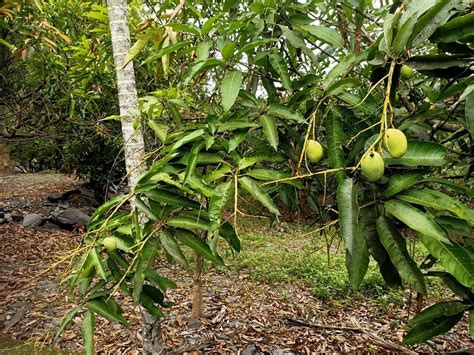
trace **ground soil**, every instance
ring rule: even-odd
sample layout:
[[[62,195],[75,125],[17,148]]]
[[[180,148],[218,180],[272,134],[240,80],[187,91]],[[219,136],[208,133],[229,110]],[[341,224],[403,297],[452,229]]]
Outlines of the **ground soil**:
[[[166,295],[175,305],[168,311],[163,323],[163,334],[168,353],[232,353],[255,354],[259,352],[274,354],[292,353],[369,351],[374,352],[438,352],[474,348],[468,337],[465,322],[447,334],[422,345],[407,347],[400,345],[407,316],[407,305],[395,304],[383,309],[367,300],[355,298],[345,303],[318,300],[302,285],[261,283],[251,278],[246,271],[224,271],[208,270],[205,277],[204,310],[201,321],[188,321],[191,310],[191,279],[189,274],[177,267],[163,262],[159,267],[160,272],[178,282],[179,288]],[[0,228],[0,332],[0,353],[2,353],[2,338],[16,339],[26,343],[34,343],[73,352],[81,352],[81,313],[74,319],[71,326],[56,340],[54,335],[63,315],[73,307],[74,296],[67,293],[66,283],[62,283],[69,263],[57,263],[69,255],[82,243],[81,229],[73,232],[59,231],[50,232],[26,230],[19,224],[2,224]],[[20,174],[13,176],[0,178],[0,203],[15,201],[18,206],[29,204],[32,208],[46,200],[48,194],[66,191],[80,182],[72,178],[53,174]],[[123,300],[125,315],[131,322],[128,329],[104,320],[97,320],[96,349],[99,353],[134,354],[140,353],[139,310],[128,300]]]

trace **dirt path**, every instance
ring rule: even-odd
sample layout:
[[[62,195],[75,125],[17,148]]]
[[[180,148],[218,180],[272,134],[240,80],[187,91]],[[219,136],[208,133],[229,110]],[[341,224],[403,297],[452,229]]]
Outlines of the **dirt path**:
[[[163,263],[159,271],[165,275],[178,281],[179,288],[170,292],[167,297],[176,304],[168,312],[168,317],[163,321],[164,338],[170,353],[240,353],[248,355],[262,353],[279,354],[290,353],[374,351],[372,352],[409,351],[438,352],[473,347],[467,336],[465,324],[458,326],[451,333],[419,346],[406,348],[400,346],[406,314],[405,304],[393,304],[387,309],[382,309],[369,300],[355,297],[343,306],[339,302],[319,301],[304,285],[256,282],[244,268],[241,272],[208,270],[206,278],[204,315],[201,321],[189,323],[191,286],[191,277],[178,267]],[[23,341],[43,343],[71,351],[81,352],[81,316],[77,317],[58,340],[52,339],[62,317],[72,306],[73,297],[67,294],[65,284],[58,285],[64,275],[65,265],[37,276],[55,262],[67,255],[81,243],[80,233],[62,231],[44,232],[25,230],[18,224],[2,224],[0,228],[0,329],[5,335]],[[66,191],[76,184],[75,180],[58,175],[36,174],[0,178],[0,203],[7,201],[20,205],[40,206],[49,193]],[[127,317],[132,320],[128,329],[101,319],[97,323],[96,350],[102,353],[126,354],[139,354],[141,339],[139,332],[137,307],[127,300],[123,303]],[[324,324],[334,328],[309,327],[289,320],[291,319],[310,324]],[[245,232],[243,242],[245,247]]]

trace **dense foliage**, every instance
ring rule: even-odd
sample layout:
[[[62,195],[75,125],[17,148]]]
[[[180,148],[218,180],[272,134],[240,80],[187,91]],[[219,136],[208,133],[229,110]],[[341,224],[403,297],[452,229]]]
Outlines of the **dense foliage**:
[[[209,2],[188,1],[171,23],[167,21],[175,3],[164,1],[131,2],[132,26],[138,37],[128,56],[153,76],[141,98],[141,125],[148,128],[149,168],[130,195],[114,198],[96,211],[90,222],[84,250],[71,284],[79,284],[88,308],[85,334],[92,334],[94,313],[126,324],[114,297],[118,291],[130,296],[156,316],[162,316],[161,308],[170,306],[164,299],[165,290],[175,284],[155,273],[154,261],[161,252],[187,266],[181,247],[186,245],[217,265],[223,265],[217,243],[222,237],[233,251],[239,251],[238,216],[247,212],[240,207],[242,200],[257,200],[271,221],[279,218],[282,203],[293,210],[313,208],[322,224],[333,225],[337,220],[346,249],[346,262],[351,286],[356,291],[363,281],[371,257],[378,263],[382,275],[390,287],[412,286],[421,295],[428,295],[426,277],[440,277],[453,292],[453,300],[435,304],[412,318],[404,343],[422,342],[451,328],[468,312],[471,336],[474,331],[474,261],[472,191],[474,119],[474,88],[472,63],[474,31],[471,2],[459,0],[408,1],[379,6],[370,1],[318,1],[300,2],[269,0],[247,1],[229,0]],[[417,265],[407,246],[420,241],[426,249],[426,261]],[[129,213],[119,208],[129,199],[134,200],[137,208]],[[95,18],[106,16],[105,9],[98,6],[87,16]],[[323,145],[324,157],[314,151],[315,140]],[[386,132],[393,134],[396,128],[399,139],[390,142]],[[75,308],[65,319],[69,321],[80,308]],[[403,143],[408,136],[406,153]]]

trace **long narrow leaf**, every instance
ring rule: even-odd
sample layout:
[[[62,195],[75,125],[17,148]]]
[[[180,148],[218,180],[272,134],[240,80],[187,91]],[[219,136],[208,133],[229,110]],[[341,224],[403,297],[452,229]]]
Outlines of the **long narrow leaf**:
[[[88,310],[85,315],[83,319],[82,326],[82,331],[84,344],[84,348],[86,355],[93,355],[94,353],[94,338],[95,318],[94,313],[89,310]]]
[[[391,221],[386,216],[380,216],[377,221],[377,229],[381,242],[388,253],[392,262],[396,267],[401,276],[404,281],[414,285],[417,292],[426,295],[427,291],[423,274],[421,272],[409,254],[406,246],[406,242]]]

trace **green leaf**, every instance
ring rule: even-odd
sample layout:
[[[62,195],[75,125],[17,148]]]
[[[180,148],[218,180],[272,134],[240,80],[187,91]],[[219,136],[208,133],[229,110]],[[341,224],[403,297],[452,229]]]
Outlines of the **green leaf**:
[[[250,42],[242,46],[237,53],[237,55],[241,55],[243,53],[252,53],[255,48],[266,45],[267,44],[275,42],[279,39],[275,38],[265,38],[267,39],[262,39]]]
[[[400,8],[397,8],[396,12],[394,14],[390,13],[388,13],[385,17],[383,25],[384,37],[384,41],[387,48],[391,48],[392,47],[393,35],[394,29],[397,28],[401,15]]]
[[[148,122],[148,126],[154,131],[159,140],[163,143],[166,141],[167,136],[168,128],[166,125],[157,123],[153,120],[149,120]]]
[[[448,243],[450,243],[446,231],[441,228],[434,220],[416,208],[407,203],[397,200],[392,199],[384,203],[386,212],[392,215],[414,230],[427,235],[438,240]]]
[[[241,250],[241,244],[233,227],[230,223],[226,221],[222,224],[220,228],[219,233],[228,243],[231,248],[238,252],[242,251]]]
[[[348,56],[341,61],[335,66],[330,71],[326,76],[321,85],[324,90],[327,90],[330,86],[334,84],[337,79],[346,75],[350,72],[354,65],[360,61],[362,57],[359,57],[352,54]]]
[[[219,227],[221,215],[229,200],[231,195],[233,185],[231,180],[220,184],[215,188],[209,202],[209,218],[214,227]]]
[[[98,252],[96,247],[95,247],[90,250],[89,254],[98,274],[105,280],[107,280],[107,277],[104,266]]]
[[[233,131],[234,130],[250,128],[259,127],[258,123],[245,119],[232,119],[234,120],[227,121],[222,124],[217,130],[217,132]]]
[[[464,286],[456,280],[456,278],[447,272],[437,271],[431,271],[425,274],[427,276],[435,276],[441,278],[446,285],[455,295],[460,297],[465,300],[474,301],[474,294],[470,290],[470,289]]]
[[[446,43],[459,41],[474,35],[474,13],[470,13],[463,16],[456,17],[437,29],[430,38],[430,41],[436,43]]]
[[[353,88],[357,88],[361,86],[362,82],[358,79],[348,77],[350,78],[344,78],[337,81],[329,87],[326,91],[326,95],[329,96],[334,96],[342,94],[348,90]]]
[[[178,32],[185,32],[190,33],[194,35],[199,37],[201,35],[201,31],[196,27],[192,25],[188,24],[178,23],[170,23],[166,25],[170,27],[174,30]]]
[[[470,188],[459,183],[457,183],[447,179],[432,177],[427,177],[420,181],[421,182],[426,182],[438,184],[446,186],[455,191],[461,192],[462,193],[472,198],[474,198],[474,189]]]
[[[386,216],[380,216],[377,221],[377,230],[381,241],[385,249],[388,253],[391,261],[397,269],[402,279],[406,282],[414,285],[417,292],[426,295],[427,291],[423,274],[421,272],[409,254],[406,246],[406,242],[403,236],[398,231],[392,222]]]
[[[171,149],[172,151],[176,150],[186,143],[190,142],[202,137],[205,133],[204,129],[198,129],[186,135],[180,139],[173,145]]]
[[[82,334],[83,336],[84,348],[86,355],[94,355],[94,338],[95,318],[94,313],[88,310],[85,315],[82,322]]]
[[[117,205],[123,202],[126,198],[126,196],[120,195],[118,195],[109,200],[96,209],[95,211],[90,218],[88,222],[88,229],[89,231],[93,229],[93,228],[97,226],[97,222],[100,222],[100,217],[104,216],[104,214],[105,214],[111,210]]]
[[[371,206],[364,208],[365,211],[362,216],[365,220],[366,226],[366,230],[365,237],[369,253],[375,259],[378,264],[380,272],[385,281],[389,287],[398,287],[402,286],[402,281],[398,271],[390,259],[389,255],[382,244],[376,228],[377,214],[377,210],[375,206]]]
[[[318,63],[318,57],[314,54],[313,50],[307,47],[303,39],[299,37],[296,33],[289,29],[287,26],[279,25],[282,31],[282,33],[288,43],[289,43],[295,48],[301,48],[305,55],[311,59],[313,63],[317,65]]]
[[[213,253],[207,244],[201,239],[193,233],[185,230],[177,230],[176,232],[178,240],[183,244],[189,247],[195,251],[206,259],[220,266],[224,266],[224,263],[222,259],[219,255]]]
[[[204,175],[204,180],[209,183],[211,183],[221,178],[232,171],[232,167],[229,165],[225,164],[216,170],[209,172],[205,177]]]
[[[180,247],[176,240],[174,238],[170,233],[166,231],[162,231],[160,234],[160,240],[161,244],[166,252],[170,255],[178,262],[182,265],[186,267],[188,266],[188,264],[186,258],[182,252]]]
[[[458,218],[451,216],[437,216],[436,218],[437,222],[441,225],[451,234],[457,234],[466,237],[470,237],[472,234],[472,227],[463,219]]]
[[[474,211],[456,199],[450,196],[438,191],[427,188],[420,190],[411,189],[405,191],[397,196],[398,199],[415,204],[420,205],[438,210],[446,210],[459,217],[467,221],[472,226],[474,226]]]
[[[238,169],[241,170],[260,162],[274,162],[286,160],[284,155],[279,153],[276,153],[271,155],[267,154],[262,154],[251,156],[245,157],[239,160],[238,163]]]
[[[261,188],[259,184],[252,179],[248,177],[244,176],[244,177],[239,178],[239,183],[252,197],[258,201],[272,213],[276,215],[280,214],[278,209],[272,198],[269,196],[265,190]]]
[[[389,177],[389,179],[386,190],[382,193],[386,196],[392,196],[410,187],[419,182],[423,174],[419,172],[403,172],[405,173],[396,174]]]
[[[130,49],[126,55],[122,64],[122,68],[123,68],[135,58],[139,53],[146,45],[153,35],[153,32],[149,32],[149,33],[139,38]]]
[[[473,136],[474,138],[474,92],[473,92],[466,97],[465,108],[466,128],[467,128],[472,138]]]
[[[298,26],[302,29],[309,32],[313,36],[322,41],[332,45],[338,48],[343,48],[344,44],[341,36],[339,32],[335,29],[322,26],[310,25],[304,25],[302,26]]]
[[[344,134],[342,119],[341,115],[336,111],[332,110],[327,116],[325,120],[326,128],[326,134],[328,149],[328,154],[332,169],[338,168],[342,168],[346,166],[343,148]],[[345,170],[342,170],[335,173],[336,178],[339,184],[343,182],[346,176]]]
[[[291,94],[292,92],[292,81],[288,72],[288,68],[286,62],[281,53],[277,52],[271,52],[268,56],[270,63],[278,75],[284,88]]]
[[[403,157],[396,159],[391,157],[388,153],[384,151],[383,157],[385,165],[401,165],[414,167],[419,166],[440,166],[445,164],[446,149],[442,145],[432,142],[412,141],[408,141],[407,151]]]
[[[272,147],[277,151],[278,147],[279,140],[278,131],[277,125],[274,118],[270,116],[266,115],[262,115],[259,119],[263,129],[264,134],[267,140]]]
[[[279,104],[273,103],[269,105],[267,113],[271,115],[297,122],[298,123],[302,123],[305,121],[304,117],[301,113]]]
[[[266,181],[271,181],[289,178],[293,176],[291,174],[282,172],[275,170],[263,168],[256,168],[248,171],[245,173],[255,179]],[[303,185],[300,180],[296,179],[291,180],[281,181],[280,183],[293,185],[298,188],[303,188]]]
[[[67,312],[64,316],[54,337],[56,340],[63,333],[65,329],[73,319],[78,312],[81,308],[80,306],[76,306]]]
[[[432,55],[414,56],[409,59],[406,63],[413,69],[420,71],[426,71],[440,69],[447,69],[453,67],[467,67],[471,64],[471,60],[462,55],[457,55],[440,54],[436,55]]]
[[[228,146],[228,151],[229,153],[233,151],[247,138],[249,131],[245,130],[237,130],[239,131],[234,131],[234,132],[233,136],[229,139]]]
[[[450,245],[439,241],[423,234],[419,234],[420,239],[431,254],[435,257],[440,260],[441,265],[462,284],[467,287],[473,289],[474,287],[474,258],[467,250],[458,244],[454,243]]]
[[[415,13],[404,22],[397,31],[395,38],[392,44],[392,51],[395,55],[399,55],[403,53],[407,49],[407,45],[409,38],[411,35],[414,27],[417,22],[419,17],[418,13]]]
[[[242,84],[243,76],[242,72],[236,70],[230,72],[226,74],[222,82],[221,89],[221,97],[222,95],[221,104],[225,111],[229,111],[234,104],[239,93]]]
[[[145,273],[145,279],[157,285],[164,293],[168,289],[173,289],[177,288],[177,286],[175,282],[165,277],[161,276],[155,271],[154,270],[149,268]]]
[[[435,336],[445,333],[457,324],[462,317],[464,310],[469,306],[457,301],[446,301],[444,302],[440,302],[429,307],[418,314],[409,322],[410,329],[404,338],[403,343],[409,345],[423,342]]]
[[[199,153],[203,147],[205,143],[201,141],[201,143],[194,145],[190,153],[188,158],[188,162],[184,179],[184,183],[186,184],[192,176],[194,173],[195,168],[197,164],[198,158]]]
[[[142,293],[142,289],[146,271],[148,270],[157,252],[157,240],[148,240],[139,254],[138,263],[134,276],[133,283],[133,290],[132,297],[135,303],[138,303],[140,299],[140,294]]]
[[[205,222],[199,219],[189,217],[177,216],[173,216],[166,224],[169,226],[177,228],[181,228],[189,230],[208,230],[208,223]]]
[[[152,209],[145,204],[144,201],[137,196],[134,201],[137,208],[141,211],[150,219],[154,221],[158,221],[160,219],[159,218]]]
[[[464,311],[464,310],[470,306],[465,304],[460,301],[443,301],[428,307],[421,312],[416,315],[408,322],[407,326],[410,328],[415,326],[435,319],[442,316],[452,316]]]
[[[345,244],[346,248],[350,254],[353,254],[354,242],[357,238],[358,219],[359,209],[357,197],[357,187],[351,178],[348,178],[339,183],[337,191],[337,201],[339,213],[340,234]]]
[[[165,316],[164,315],[163,311],[159,308],[155,306],[155,302],[147,293],[143,292],[140,295],[139,303],[153,316],[157,318],[161,318]]]
[[[215,27],[215,23],[218,19],[224,15],[223,13],[220,13],[210,18],[205,22],[201,28],[201,32],[204,34],[209,34],[210,30]]]
[[[193,43],[190,41],[185,41],[183,42],[179,42],[175,44],[173,44],[161,49],[157,52],[154,54],[148,57],[143,63],[144,64],[155,61],[159,59],[164,56],[176,51],[189,45]]]
[[[221,163],[223,160],[221,155],[214,153],[212,153],[200,152],[197,157],[196,164],[199,165],[209,165]],[[182,155],[182,156],[176,163],[187,165],[189,158],[189,153],[186,153]],[[184,174],[183,177],[184,179]]]
[[[212,46],[212,42],[210,41],[206,41],[198,44],[195,51],[196,59],[198,61],[202,61],[208,59],[209,55],[209,52]]]
[[[367,209],[361,209],[359,215],[360,219],[359,219],[355,236],[352,242],[352,254],[347,251],[345,261],[349,276],[350,285],[354,291],[358,290],[367,272],[369,263],[369,254],[366,241],[365,236],[371,232],[373,221],[370,220],[366,214]]]
[[[457,5],[458,1],[454,0],[438,0],[435,5],[422,16],[419,19],[414,27],[412,34],[408,42],[408,46],[416,47],[420,45],[426,41],[436,30],[448,20],[451,14],[451,9]]]
[[[199,61],[197,62],[186,71],[183,76],[183,80],[182,81],[183,85],[187,85],[195,76],[207,70],[223,64],[223,62],[215,58],[210,58],[208,59],[203,61]]]
[[[117,322],[125,326],[129,325],[124,317],[117,313],[114,313],[104,301],[100,299],[96,298],[95,299],[89,300],[87,304],[89,310],[113,322]]]
[[[159,202],[168,205],[179,207],[184,207],[196,209],[199,209],[201,205],[197,202],[189,199],[175,192],[170,192],[163,189],[157,189],[145,192],[145,195],[151,200]]]

